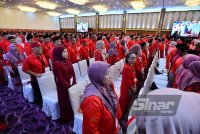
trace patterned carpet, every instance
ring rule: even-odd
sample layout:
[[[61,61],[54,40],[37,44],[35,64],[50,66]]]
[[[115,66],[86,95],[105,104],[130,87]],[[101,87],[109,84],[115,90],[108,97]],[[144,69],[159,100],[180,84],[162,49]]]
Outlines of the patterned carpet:
[[[18,92],[14,92],[14,91],[6,87],[1,86],[0,89],[0,115],[3,115],[7,125],[8,125],[8,130],[7,128],[4,132],[0,132],[0,133],[21,134],[33,134],[31,133],[38,134],[50,134],[48,133],[57,134],[67,134],[71,133],[71,130],[68,124],[60,124],[58,120],[57,121],[53,121],[43,113],[39,107],[37,105],[29,103],[23,96],[22,94]]]

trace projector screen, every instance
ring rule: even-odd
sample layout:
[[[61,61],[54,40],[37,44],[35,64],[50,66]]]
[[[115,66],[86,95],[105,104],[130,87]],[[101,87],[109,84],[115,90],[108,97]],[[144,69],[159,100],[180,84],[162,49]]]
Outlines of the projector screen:
[[[77,32],[88,32],[88,23],[78,23],[77,26]]]
[[[182,37],[198,37],[200,30],[200,21],[175,21],[173,25],[171,35],[174,35],[175,31],[177,31],[177,34]]]

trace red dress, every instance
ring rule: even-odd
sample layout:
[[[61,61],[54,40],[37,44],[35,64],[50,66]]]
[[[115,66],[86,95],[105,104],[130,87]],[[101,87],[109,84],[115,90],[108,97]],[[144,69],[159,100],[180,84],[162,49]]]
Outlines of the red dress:
[[[129,65],[130,64],[125,64],[123,70],[122,74],[122,78],[120,90],[120,96],[119,100],[120,106],[123,114],[124,116],[127,112],[128,108],[130,104],[129,104],[132,98],[133,97],[129,96],[129,92],[130,88],[136,86],[136,82],[135,84],[134,79],[136,79],[136,75],[135,72],[134,67]]]
[[[53,70],[55,77],[57,89],[58,100],[60,111],[61,121],[64,123],[73,123],[74,119],[74,115],[71,104],[69,97],[68,89],[73,85],[70,85],[70,79],[73,78],[73,84],[76,84],[76,80],[75,75],[71,62],[68,60],[67,59],[67,63],[63,63],[58,61],[53,62]]]
[[[90,96],[86,98],[85,98],[83,102],[81,103],[81,107],[83,114],[83,122],[82,133],[85,134],[116,134],[116,122],[114,117],[113,116],[104,104],[99,97],[95,96]],[[117,107],[116,115],[117,119],[120,119],[121,117],[121,113],[120,106],[118,103],[118,109]],[[112,87],[113,89],[114,91],[114,87]]]

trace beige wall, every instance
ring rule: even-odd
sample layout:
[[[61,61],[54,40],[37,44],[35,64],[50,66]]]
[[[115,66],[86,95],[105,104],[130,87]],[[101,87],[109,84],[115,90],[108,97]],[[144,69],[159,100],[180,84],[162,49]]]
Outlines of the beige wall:
[[[0,29],[27,29],[44,30],[60,30],[59,23],[59,17],[52,17],[48,15],[39,13],[33,13],[23,12],[16,9],[12,9],[4,8],[0,7]]]
[[[151,30],[151,29],[155,30],[158,29],[159,22],[160,12],[152,12],[148,13],[129,13],[127,14],[126,27],[128,29],[147,29]],[[167,30],[171,30],[172,26],[174,21],[200,21],[200,11],[167,11],[165,15],[163,26],[163,29]],[[117,15],[100,15],[99,18],[99,28],[102,29],[110,29],[108,28],[117,29],[122,28],[123,15],[121,14]],[[69,29],[70,28],[74,28],[74,18],[72,17],[70,18],[62,18],[61,21],[61,28]],[[91,16],[89,17],[78,17],[78,22],[87,22],[92,26],[91,28],[95,29],[95,25],[94,24],[96,23],[95,16]],[[84,21],[84,18],[90,18],[91,21]]]

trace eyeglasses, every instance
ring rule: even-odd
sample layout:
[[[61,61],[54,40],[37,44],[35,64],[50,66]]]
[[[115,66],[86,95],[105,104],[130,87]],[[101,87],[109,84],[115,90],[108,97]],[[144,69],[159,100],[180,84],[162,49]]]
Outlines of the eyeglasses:
[[[129,59],[135,59],[137,57],[129,57]]]

